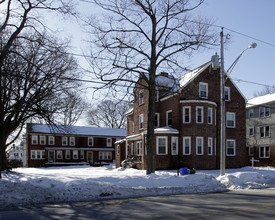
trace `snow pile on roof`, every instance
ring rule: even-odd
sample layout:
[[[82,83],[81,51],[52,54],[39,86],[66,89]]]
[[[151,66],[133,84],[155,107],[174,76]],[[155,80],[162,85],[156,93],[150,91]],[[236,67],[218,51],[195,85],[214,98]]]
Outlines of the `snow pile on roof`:
[[[163,127],[157,128],[154,129],[155,133],[177,133],[178,135],[179,131],[176,129],[172,128],[168,126],[167,127]]]
[[[275,100],[275,93],[270,93],[272,94],[269,94],[261,96],[256,97],[249,100],[248,101],[246,106],[247,108],[249,107],[265,104],[269,104],[267,103],[274,102]]]
[[[28,124],[27,128],[29,133],[44,133],[48,134],[52,133],[56,134],[60,134],[81,135],[101,136],[120,137],[126,137],[127,133],[126,129],[106,128],[91,127],[79,126],[72,126],[56,125],[50,126],[52,125],[40,124]]]
[[[180,87],[184,87],[190,82],[194,79],[210,65],[211,65],[212,62],[210,61],[204,64],[192,71],[187,73],[181,77],[180,82]]]
[[[3,172],[2,179],[0,179],[0,204],[1,208],[13,206],[28,206],[36,204],[77,201],[88,201],[109,198],[122,198],[142,196],[147,196],[177,194],[195,193],[218,192],[230,189],[234,190],[239,189],[247,189],[269,187],[275,187],[275,168],[253,168],[247,167],[240,169],[228,169],[225,176],[219,177],[220,170],[211,170],[199,171],[195,174],[191,175],[177,176],[177,170],[161,171],[156,171],[155,174],[146,175],[146,171],[142,170],[131,169],[121,170],[110,165],[103,167],[77,166],[65,167],[37,168],[18,168],[9,173]]]

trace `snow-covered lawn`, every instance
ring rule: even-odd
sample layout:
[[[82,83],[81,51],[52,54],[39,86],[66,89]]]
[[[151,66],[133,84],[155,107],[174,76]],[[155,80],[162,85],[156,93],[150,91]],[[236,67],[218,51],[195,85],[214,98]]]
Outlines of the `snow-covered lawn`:
[[[177,171],[158,171],[154,174],[146,175],[146,171],[131,169],[127,169],[123,171],[120,169],[116,169],[112,166],[97,167],[83,166],[70,166],[68,167],[34,168],[18,168],[9,173],[3,173],[3,177],[0,181],[0,207],[19,206],[27,206],[36,204],[75,201],[88,201],[109,198],[123,198],[141,196],[176,194],[215,192],[219,192],[228,190],[249,189],[268,187],[275,187],[275,168],[269,167],[253,168],[247,167],[239,169],[226,169],[226,176],[219,176],[220,170],[214,170],[198,171],[192,175],[177,176]]]

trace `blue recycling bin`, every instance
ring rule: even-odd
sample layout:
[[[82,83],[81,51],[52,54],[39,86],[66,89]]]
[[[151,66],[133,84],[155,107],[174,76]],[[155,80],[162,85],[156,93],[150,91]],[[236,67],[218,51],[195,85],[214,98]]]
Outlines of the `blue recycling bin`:
[[[184,168],[180,168],[179,171],[181,175],[187,175],[188,174],[188,170],[187,167],[182,167]]]

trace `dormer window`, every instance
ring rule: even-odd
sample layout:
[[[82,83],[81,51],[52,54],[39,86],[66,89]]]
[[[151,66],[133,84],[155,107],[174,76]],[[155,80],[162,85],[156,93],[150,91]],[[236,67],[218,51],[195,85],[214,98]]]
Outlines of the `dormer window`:
[[[140,91],[139,94],[139,105],[145,104],[144,103],[144,99],[143,95],[144,97],[143,91]]]
[[[199,85],[199,94],[200,98],[208,98],[208,83],[206,83],[200,82]]]

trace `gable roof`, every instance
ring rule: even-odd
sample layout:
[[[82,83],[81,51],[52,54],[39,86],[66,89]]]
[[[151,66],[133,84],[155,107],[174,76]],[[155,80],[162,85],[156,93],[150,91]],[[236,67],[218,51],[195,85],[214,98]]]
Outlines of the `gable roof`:
[[[37,124],[29,123],[31,124],[27,124],[27,132],[30,133],[35,133],[52,134],[73,135],[79,135],[96,136],[100,136],[119,137],[126,137],[127,135],[126,129],[108,128],[89,127],[83,126],[77,126],[53,125],[41,124]]]
[[[273,102],[275,102],[275,93],[270,93],[272,94],[269,94],[261,96],[256,97],[249,100],[247,102],[246,108],[247,108],[259,105],[267,104]]]
[[[210,61],[206,63],[197,68],[192,71],[187,73],[180,78],[180,87],[182,88],[186,86],[198,76],[208,67],[210,66],[212,62]]]

